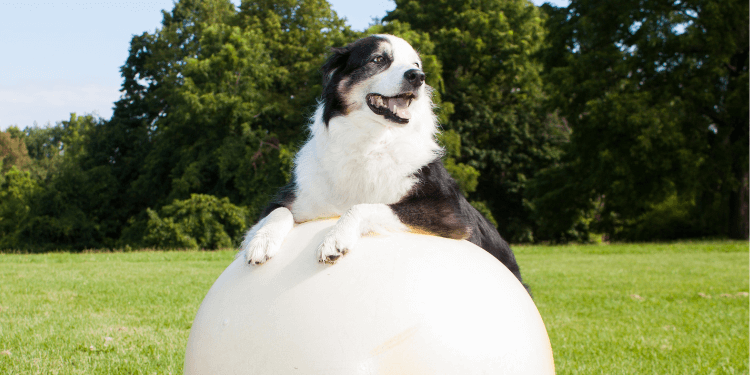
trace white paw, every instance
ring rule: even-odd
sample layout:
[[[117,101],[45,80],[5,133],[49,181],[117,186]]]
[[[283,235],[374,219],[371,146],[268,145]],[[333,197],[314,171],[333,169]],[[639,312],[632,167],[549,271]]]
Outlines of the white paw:
[[[346,254],[355,244],[359,236],[357,232],[351,229],[347,230],[344,226],[337,224],[327,235],[319,247],[318,246],[317,257],[318,261],[322,263],[333,264],[342,256]]]
[[[245,259],[248,264],[263,264],[271,258],[277,253],[283,242],[283,236],[275,236],[268,231],[262,229],[257,232],[247,244],[242,246],[245,253]]]
[[[293,227],[294,221],[292,214],[286,207],[279,207],[273,211],[267,216],[261,220],[248,231],[243,242],[240,247],[241,252],[238,254],[244,254],[245,261],[250,264],[261,264],[266,262],[278,252],[286,236]]]

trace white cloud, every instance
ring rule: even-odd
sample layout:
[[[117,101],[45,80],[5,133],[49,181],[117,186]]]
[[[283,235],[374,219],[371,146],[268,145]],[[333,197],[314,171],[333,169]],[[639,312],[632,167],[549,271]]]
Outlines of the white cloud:
[[[22,128],[33,125],[35,121],[40,125],[69,119],[70,113],[75,112],[79,114],[96,113],[105,118],[111,117],[113,104],[120,96],[119,87],[111,87],[90,83],[57,83],[53,84],[23,83],[10,87],[0,86],[0,129],[4,130],[11,125],[17,125]]]

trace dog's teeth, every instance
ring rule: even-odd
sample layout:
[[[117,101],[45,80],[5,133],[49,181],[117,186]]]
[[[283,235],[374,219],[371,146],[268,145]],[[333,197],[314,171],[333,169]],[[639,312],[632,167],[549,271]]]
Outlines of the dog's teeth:
[[[391,101],[391,106],[389,106],[390,111],[400,118],[405,119],[410,119],[411,115],[409,111],[409,105],[411,98],[408,99],[404,97],[400,97],[398,98],[393,98]]]
[[[376,94],[371,94],[367,99],[370,105],[375,108],[384,109],[390,112],[394,115],[403,119],[411,119],[411,114],[409,111],[409,107],[412,103],[414,99],[413,95],[404,94],[392,97],[386,97]]]

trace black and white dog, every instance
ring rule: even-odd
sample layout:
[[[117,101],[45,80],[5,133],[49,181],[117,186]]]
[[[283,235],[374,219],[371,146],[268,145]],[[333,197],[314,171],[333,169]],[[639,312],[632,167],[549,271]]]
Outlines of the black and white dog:
[[[436,143],[437,123],[431,99],[431,88],[426,85],[419,55],[405,40],[389,35],[375,35],[361,39],[342,48],[333,48],[333,54],[323,66],[324,91],[310,126],[311,136],[296,156],[292,182],[281,190],[274,201],[263,211],[260,221],[249,230],[241,246],[245,260],[251,264],[261,264],[272,258],[295,223],[326,217],[341,217],[316,251],[319,262],[332,263],[355,247],[361,235],[370,232],[419,230],[454,239],[466,239],[494,255],[521,281],[521,276],[513,252],[494,227],[468,203],[442,164],[443,149]]]

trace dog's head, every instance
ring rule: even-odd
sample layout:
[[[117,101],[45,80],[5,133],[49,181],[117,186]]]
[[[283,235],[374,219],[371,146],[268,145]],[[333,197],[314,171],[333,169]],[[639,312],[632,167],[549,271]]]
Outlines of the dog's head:
[[[417,52],[403,39],[390,35],[372,35],[354,42],[344,47],[332,49],[333,54],[323,66],[324,86],[323,98],[324,106],[323,119],[326,125],[336,116],[346,116],[356,112],[386,125],[401,126],[408,124],[416,113],[427,110],[431,112],[430,90],[425,83],[425,75],[422,69],[422,63]]]

